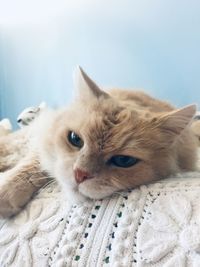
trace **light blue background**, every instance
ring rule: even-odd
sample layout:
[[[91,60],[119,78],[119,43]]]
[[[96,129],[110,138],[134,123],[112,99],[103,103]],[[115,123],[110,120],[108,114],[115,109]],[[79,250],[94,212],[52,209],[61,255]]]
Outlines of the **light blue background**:
[[[129,88],[143,88],[154,96],[167,100],[178,106],[200,102],[200,0],[170,0],[166,1],[160,0],[149,1],[139,0],[97,1],[93,0],[77,1],[33,1],[15,1],[19,4],[11,7],[10,3],[1,7],[0,19],[0,117],[10,117],[14,123],[19,112],[29,105],[35,105],[44,100],[51,106],[63,105],[72,98],[72,71],[78,63],[101,85]]]

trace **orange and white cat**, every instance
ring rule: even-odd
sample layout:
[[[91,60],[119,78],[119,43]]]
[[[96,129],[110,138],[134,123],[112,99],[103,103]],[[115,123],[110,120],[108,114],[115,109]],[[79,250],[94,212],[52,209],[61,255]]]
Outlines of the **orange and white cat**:
[[[176,109],[167,103],[153,98],[142,92],[114,89],[107,92],[103,90],[92,81],[81,68],[78,68],[75,77],[76,98],[70,106],[56,111],[46,111],[40,116],[23,132],[19,131],[9,135],[8,140],[4,137],[0,139],[0,161],[6,157],[7,161],[4,166],[0,164],[1,170],[7,170],[0,181],[0,216],[10,216],[18,212],[28,201],[35,192],[48,181],[48,176],[54,177],[60,185],[67,199],[72,202],[81,202],[86,198],[99,199],[109,196],[118,191],[134,188],[139,185],[164,178],[178,172],[195,170],[197,155],[197,144],[195,138],[190,129],[190,124],[196,111],[196,105],[191,105],[180,109]],[[9,164],[10,151],[16,150],[21,151],[21,147],[23,147],[23,153],[15,164]],[[11,145],[16,139],[16,135],[23,136],[23,146],[18,144]]]

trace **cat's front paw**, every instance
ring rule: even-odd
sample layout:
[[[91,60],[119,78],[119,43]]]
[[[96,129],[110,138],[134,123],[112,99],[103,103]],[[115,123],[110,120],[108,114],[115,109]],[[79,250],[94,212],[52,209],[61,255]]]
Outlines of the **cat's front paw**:
[[[16,201],[15,200],[16,196],[15,191],[13,191],[11,187],[6,183],[4,181],[0,181],[0,218],[5,218],[10,217],[16,214],[20,211],[21,208],[18,206]],[[0,177],[1,180],[3,178],[1,177]]]
[[[16,207],[14,207],[9,203],[10,202],[3,199],[2,198],[1,191],[0,193],[0,216],[1,220],[3,218],[7,218],[12,216],[18,213],[21,209]]]
[[[0,191],[0,218],[7,218],[12,216],[18,213],[18,212],[22,209],[18,207],[11,204],[11,203],[5,194],[5,192],[1,190]]]

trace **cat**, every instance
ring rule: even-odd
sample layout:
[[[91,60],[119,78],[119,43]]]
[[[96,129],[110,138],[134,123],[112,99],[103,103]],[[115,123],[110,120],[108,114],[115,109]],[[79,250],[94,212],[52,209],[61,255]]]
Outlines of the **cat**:
[[[196,111],[196,105],[191,105],[177,110],[171,105],[163,101],[155,99],[140,91],[130,91],[118,89],[103,90],[79,67],[75,75],[75,82],[76,96],[72,104],[65,108],[51,111],[46,109],[25,131],[13,134],[27,137],[21,140],[24,144],[24,151],[20,161],[14,164],[12,168],[3,173],[4,178],[0,180],[0,215],[5,217],[16,214],[29,200],[34,193],[48,181],[48,177],[54,177],[58,182],[66,198],[73,203],[80,203],[88,199],[101,199],[123,190],[132,189],[140,185],[165,178],[178,172],[195,170],[197,158],[197,143],[190,127],[191,122]],[[9,149],[3,154],[1,146],[6,147],[8,142],[0,139],[0,154],[4,157],[12,150],[19,149],[19,143],[12,145],[13,135],[10,139]]]

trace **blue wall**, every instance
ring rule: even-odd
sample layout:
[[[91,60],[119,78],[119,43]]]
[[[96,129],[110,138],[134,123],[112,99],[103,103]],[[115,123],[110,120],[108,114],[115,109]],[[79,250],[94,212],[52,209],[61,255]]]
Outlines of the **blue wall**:
[[[72,70],[79,63],[100,85],[134,88],[143,88],[153,95],[170,101],[177,106],[200,102],[200,0],[175,0],[162,1],[130,0],[108,1],[104,0],[66,1],[62,0],[56,1],[32,1],[32,5],[27,5],[21,0],[12,10],[12,14],[9,14],[11,7],[7,5],[0,12],[0,97],[1,117],[10,117],[14,123],[18,113],[24,108],[30,105],[36,105],[41,101],[45,99],[50,106],[62,105],[68,102],[72,95]]]

